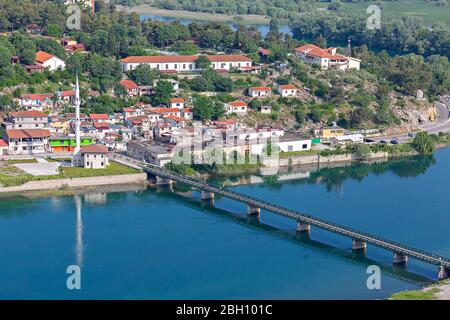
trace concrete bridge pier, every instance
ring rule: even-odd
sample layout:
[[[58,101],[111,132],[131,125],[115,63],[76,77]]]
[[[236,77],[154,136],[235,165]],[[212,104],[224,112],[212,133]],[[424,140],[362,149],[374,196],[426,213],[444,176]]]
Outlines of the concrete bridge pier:
[[[202,201],[203,200],[209,200],[214,199],[214,193],[212,192],[203,191],[202,189],[200,197]]]
[[[450,269],[443,266],[439,266],[438,269],[438,280],[443,280],[449,278],[450,278]]]
[[[173,181],[173,180],[160,177],[161,176],[156,176],[156,185],[172,185]]]
[[[259,217],[260,213],[260,208],[258,207],[256,207],[248,205],[247,208],[247,215],[258,215]]]
[[[395,252],[394,251],[393,263],[396,264],[406,264],[408,259],[409,258],[405,255]]]
[[[367,247],[367,243],[365,241],[357,239],[352,239],[352,250],[357,251],[365,251]]]
[[[309,224],[301,222],[302,221],[297,221],[296,227],[296,231],[299,232],[305,232],[309,233],[311,229],[311,226]]]

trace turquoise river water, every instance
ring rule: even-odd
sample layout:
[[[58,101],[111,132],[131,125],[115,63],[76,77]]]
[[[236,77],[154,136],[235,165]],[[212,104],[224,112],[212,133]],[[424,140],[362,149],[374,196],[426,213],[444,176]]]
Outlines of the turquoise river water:
[[[0,299],[18,298],[45,299],[234,299],[379,299],[401,290],[417,288],[437,278],[436,267],[410,260],[407,269],[392,266],[392,253],[369,245],[366,257],[351,252],[351,240],[312,228],[310,238],[295,236],[295,222],[263,211],[260,222],[247,219],[244,205],[227,199],[216,198],[214,207],[201,203],[197,193],[178,185],[173,192],[165,188],[152,188],[122,192],[107,192],[74,196],[32,198],[27,196],[0,197]],[[450,257],[450,218],[448,188],[450,177],[450,148],[437,151],[433,158],[411,158],[375,164],[363,164],[311,171],[294,169],[275,177],[252,176],[215,179],[236,185],[229,187],[241,192],[387,238]],[[68,265],[81,265],[81,290],[67,290]],[[381,289],[368,290],[366,283],[368,276],[366,270],[371,264],[381,267]]]

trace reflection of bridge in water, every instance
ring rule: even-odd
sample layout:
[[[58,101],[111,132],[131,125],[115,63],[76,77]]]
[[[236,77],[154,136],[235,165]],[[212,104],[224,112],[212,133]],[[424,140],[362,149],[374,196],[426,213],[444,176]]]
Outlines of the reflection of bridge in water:
[[[399,265],[405,265],[409,257],[430,264],[438,266],[438,278],[442,279],[450,277],[450,261],[448,258],[405,245],[364,232],[293,210],[259,199],[199,180],[192,178],[180,175],[171,171],[125,157],[121,156],[116,156],[115,160],[127,165],[140,168],[150,175],[156,177],[157,184],[170,184],[174,181],[193,187],[201,191],[201,199],[213,202],[215,194],[237,201],[247,204],[247,214],[250,216],[255,216],[259,217],[261,209],[295,220],[297,223],[297,232],[309,233],[312,226],[352,239],[352,248],[354,251],[365,252],[368,243],[369,244],[394,252],[393,263]]]
[[[219,217],[230,220],[249,229],[260,231],[268,232],[271,236],[284,239],[302,247],[322,252],[333,256],[341,260],[366,268],[371,265],[377,265],[381,268],[382,273],[393,278],[418,286],[422,286],[431,283],[430,279],[422,276],[415,273],[409,272],[402,266],[380,264],[379,262],[369,258],[359,252],[340,249],[324,243],[310,238],[308,233],[298,233],[294,234],[288,231],[283,230],[273,226],[262,223],[255,217],[250,216],[246,217],[234,213],[227,210],[212,206],[206,202],[200,202],[195,198],[183,192],[177,192],[176,188],[173,193],[168,189],[158,189],[157,192],[165,190],[159,193],[160,196],[177,197],[189,207],[202,210],[207,210],[208,214],[212,214]]]

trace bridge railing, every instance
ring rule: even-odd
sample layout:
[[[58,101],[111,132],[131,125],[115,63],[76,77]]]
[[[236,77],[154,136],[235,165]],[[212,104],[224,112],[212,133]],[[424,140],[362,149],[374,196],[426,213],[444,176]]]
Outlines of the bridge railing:
[[[253,205],[272,212],[291,217],[299,221],[313,225],[320,228],[357,239],[362,240],[380,247],[386,248],[396,252],[403,253],[411,257],[430,262],[434,264],[439,264],[450,268],[450,261],[448,258],[390,240],[365,232],[360,231],[353,228],[342,225],[287,208],[250,196],[210,183],[190,177],[181,175],[165,168],[161,168],[151,164],[132,160],[132,162],[137,163],[141,166],[146,168],[156,175],[162,175],[166,178],[193,185],[202,189],[220,194],[230,198],[238,200],[248,204]]]

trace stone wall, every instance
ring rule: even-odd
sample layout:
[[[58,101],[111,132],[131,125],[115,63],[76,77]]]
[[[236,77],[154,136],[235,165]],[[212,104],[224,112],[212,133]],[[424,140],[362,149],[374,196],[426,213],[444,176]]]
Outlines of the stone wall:
[[[280,167],[289,166],[293,166],[307,164],[322,164],[334,162],[349,162],[358,160],[354,154],[342,154],[338,155],[334,155],[327,157],[325,157],[318,155],[292,156],[293,157],[280,158],[278,164]],[[369,160],[384,158],[388,158],[388,153],[384,152],[378,153],[372,153],[369,158]]]
[[[145,183],[147,179],[147,173],[137,173],[135,174],[128,174],[109,176],[102,176],[90,177],[76,178],[54,179],[50,180],[30,181],[19,186],[5,187],[0,187],[0,193],[9,192],[13,192],[32,191],[41,190],[58,189],[64,187],[75,188],[79,187],[108,185],[121,184],[128,184]]]

